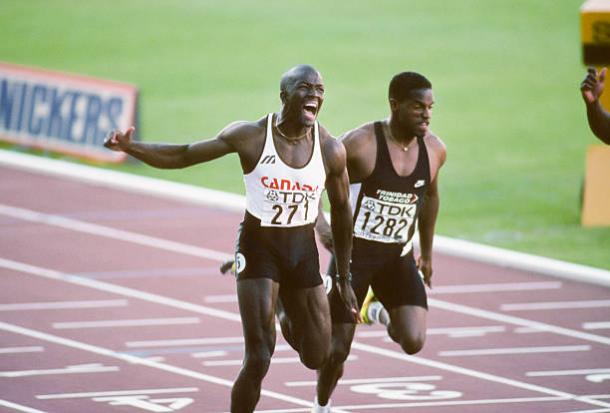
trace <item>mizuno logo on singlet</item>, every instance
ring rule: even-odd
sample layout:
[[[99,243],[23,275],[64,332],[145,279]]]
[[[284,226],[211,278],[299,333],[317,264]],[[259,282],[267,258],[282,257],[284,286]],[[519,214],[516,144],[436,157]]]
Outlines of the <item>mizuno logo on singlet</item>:
[[[418,188],[424,185],[425,184],[425,180],[421,180],[421,179],[417,181],[416,181],[414,185],[414,188]]]
[[[267,155],[261,160],[260,164],[275,164],[275,155]]]

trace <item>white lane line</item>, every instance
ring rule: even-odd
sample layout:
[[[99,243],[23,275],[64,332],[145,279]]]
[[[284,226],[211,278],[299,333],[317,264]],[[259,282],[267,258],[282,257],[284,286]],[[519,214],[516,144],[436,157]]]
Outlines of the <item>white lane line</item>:
[[[235,294],[227,294],[225,295],[211,295],[205,296],[204,301],[208,303],[233,303],[237,302],[237,295]]]
[[[98,363],[87,364],[68,366],[65,368],[32,370],[12,371],[0,371],[0,377],[24,377],[29,376],[52,375],[58,374],[62,375],[67,374],[75,374],[107,372],[115,371],[119,371],[119,368],[115,366],[105,366]]]
[[[498,322],[503,322],[509,324],[518,325],[524,327],[533,328],[551,333],[580,339],[607,345],[610,345],[610,337],[606,337],[592,334],[539,322],[476,308],[430,298],[427,303],[431,306],[454,312],[491,320]]]
[[[130,348],[162,347],[203,345],[218,344],[236,344],[244,343],[244,337],[224,337],[185,339],[148,340],[146,341],[134,341],[126,342],[126,346]]]
[[[610,307],[610,300],[587,300],[583,301],[572,301],[550,302],[536,302],[504,304],[500,306],[502,311],[521,311],[544,310],[573,309],[599,308],[602,307]]]
[[[526,376],[532,377],[551,376],[581,375],[584,375],[600,373],[610,373],[610,368],[602,368],[598,369],[577,369],[571,370],[539,371],[531,371],[526,373]]]
[[[558,289],[562,287],[562,282],[534,282],[530,283],[484,284],[457,286],[435,286],[433,290],[429,290],[431,295],[444,294],[478,293],[479,292],[486,293],[491,292],[514,291],[528,291],[548,289]],[[205,301],[217,303],[228,302],[237,302],[237,298],[235,294],[228,294],[226,295],[209,295],[205,297]]]
[[[212,266],[204,266],[185,268],[161,268],[133,270],[99,271],[89,271],[74,274],[77,275],[89,278],[100,279],[114,279],[145,278],[151,278],[155,277],[166,278],[171,278],[208,276],[212,275],[215,276],[219,275],[219,268],[216,264]]]
[[[558,412],[561,413],[609,413],[610,411],[610,409],[595,409],[593,410],[582,410],[572,411],[568,411]]]
[[[62,322],[57,322],[52,324],[53,329],[74,329],[97,328],[101,328],[132,327],[154,326],[171,325],[195,324],[200,323],[199,317],[177,317],[175,318],[165,318],[143,319],[108,320],[86,321]]]
[[[442,294],[455,294],[478,293],[500,292],[517,291],[532,291],[539,290],[560,289],[562,286],[562,282],[558,281],[551,282],[534,282],[512,283],[469,284],[455,285],[445,285],[435,286],[430,292],[431,295]]]
[[[1,406],[13,409],[13,410],[22,412],[27,413],[46,413],[46,412],[39,410],[26,406],[11,402],[6,400],[0,399],[0,406]]]
[[[44,348],[40,346],[23,346],[19,347],[10,347],[0,348],[0,354],[14,354],[18,353],[37,352],[43,352]]]
[[[546,331],[538,327],[517,327],[512,331],[516,334],[527,334],[542,333],[546,332]]]
[[[425,381],[437,381],[442,380],[442,376],[402,376],[400,377],[365,378],[363,379],[342,379],[336,384],[339,385],[363,384],[374,383],[416,382]],[[316,386],[318,381],[292,381],[283,383],[289,387],[301,387]]]
[[[240,366],[244,363],[242,359],[232,359],[228,360],[217,360],[205,361],[201,363],[207,367],[230,366]],[[301,362],[300,357],[271,357],[271,364],[300,364]],[[349,355],[346,361],[353,361],[358,359],[358,356]]]
[[[539,282],[486,284],[446,285],[434,286],[434,289],[429,291],[430,295],[451,294],[482,293],[520,291],[531,291],[555,289],[560,289],[563,283],[559,281],[553,281],[551,282]],[[214,295],[206,296],[205,300],[210,303],[233,302],[237,301],[236,294],[230,295]]]
[[[463,375],[527,390],[578,401],[597,406],[610,407],[610,404],[596,400],[541,386],[527,383],[495,375],[453,365],[446,363],[422,358],[417,356],[409,355],[404,353],[368,345],[357,342],[352,342],[352,348],[383,356],[416,364],[452,372],[459,375]]]
[[[228,353],[227,351],[219,350],[215,351],[208,351],[192,353],[191,356],[194,358],[205,358],[222,357],[227,355]]]
[[[582,324],[583,329],[588,330],[609,329],[610,329],[610,321],[605,321],[607,322],[587,322]]]
[[[128,300],[122,299],[115,300],[98,300],[76,301],[37,302],[6,304],[0,304],[0,311],[19,311],[42,310],[67,309],[103,308],[112,307],[122,307],[128,305]]]
[[[231,388],[233,387],[233,381],[227,380],[217,377],[163,363],[137,357],[122,353],[118,353],[112,350],[45,333],[6,323],[0,321],[0,330],[3,330],[49,342],[117,359],[133,364],[137,364],[153,368],[178,375]],[[292,403],[300,406],[311,407],[311,402],[268,390],[262,390],[260,395]]]
[[[400,403],[372,404],[364,405],[342,406],[341,408],[353,410],[361,410],[372,411],[372,409],[401,408],[430,407],[453,406],[464,406],[487,405],[519,403],[524,403],[549,402],[566,400],[565,398],[559,397],[524,397],[522,398],[492,399],[464,400],[442,401],[422,402]]]
[[[141,291],[109,283],[77,276],[14,261],[0,258],[0,267],[41,277],[65,282],[133,298],[135,298],[184,310],[216,317],[233,321],[241,322],[241,318],[238,314],[190,303],[175,299]]]
[[[505,332],[506,328],[503,326],[482,326],[478,327],[466,327],[444,328],[429,328],[425,331],[427,335],[446,335],[451,338],[474,337],[479,337],[484,336],[489,333],[494,333]],[[357,332],[356,336],[360,338],[387,337],[387,330],[376,330],[374,331],[367,331]]]
[[[427,330],[427,335],[446,335],[453,338],[468,337],[479,337],[484,336],[489,333],[497,333],[506,331],[506,328],[503,326],[483,326],[479,327],[467,327],[445,328],[431,328]]]
[[[58,399],[89,398],[94,397],[117,396],[139,395],[143,395],[171,393],[188,393],[197,392],[200,390],[195,387],[187,387],[185,388],[170,388],[152,389],[130,390],[123,390],[96,392],[68,393],[62,393],[41,395],[37,395],[36,398],[41,400]]]
[[[233,255],[220,252],[209,249],[197,247],[190,245],[132,232],[99,225],[62,217],[62,216],[41,213],[36,211],[0,204],[0,214],[32,222],[59,227],[66,229],[133,243],[153,248],[219,261],[224,261],[233,257]]]
[[[239,314],[217,310],[186,302],[140,291],[62,273],[0,258],[0,267],[67,282],[137,298],[198,313],[203,313],[208,315],[242,323]],[[610,405],[593,400],[583,399],[571,394],[533,385],[443,363],[424,359],[363,344],[355,341],[352,346],[363,351],[387,357],[426,365],[486,380],[544,393],[577,399],[596,406],[610,407]],[[430,299],[429,304],[448,310],[506,322],[520,325],[540,327],[559,334],[573,336],[596,342],[610,343],[609,338],[582,333],[545,324],[503,315],[486,311],[449,303],[434,299]],[[232,382],[224,381],[231,386]],[[311,403],[305,405],[310,407]]]
[[[572,346],[556,346],[534,347],[501,348],[485,349],[456,350],[446,351],[442,351],[437,354],[440,356],[446,357],[459,356],[499,355],[516,354],[545,353],[573,352],[580,351],[590,351],[591,347],[590,345],[576,345]]]

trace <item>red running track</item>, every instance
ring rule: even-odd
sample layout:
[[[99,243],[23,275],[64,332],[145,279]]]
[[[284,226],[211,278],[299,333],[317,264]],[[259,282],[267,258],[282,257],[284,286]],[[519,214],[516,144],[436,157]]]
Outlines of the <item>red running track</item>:
[[[243,348],[233,277],[219,275],[218,264],[231,253],[240,214],[1,167],[0,177],[0,412],[96,413],[145,412],[228,412],[231,386],[240,366]],[[610,294],[608,288],[558,279],[436,254],[434,288],[430,292],[429,332],[425,349],[415,356],[404,355],[380,326],[359,326],[345,375],[332,398],[337,412],[511,413],[610,412]],[[307,412],[315,393],[315,373],[303,367],[280,337],[257,412]]]

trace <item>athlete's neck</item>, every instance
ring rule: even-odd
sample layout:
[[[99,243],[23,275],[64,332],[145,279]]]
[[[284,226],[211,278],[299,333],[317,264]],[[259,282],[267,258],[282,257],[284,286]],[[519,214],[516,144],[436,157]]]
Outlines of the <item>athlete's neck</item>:
[[[387,138],[392,141],[399,146],[406,152],[410,144],[415,140],[416,136],[405,131],[397,121],[391,117],[383,122],[387,134]]]
[[[298,121],[298,125],[291,121],[281,115],[276,114],[275,119],[273,123],[273,127],[279,136],[290,143],[296,144],[298,142],[308,137],[311,130],[311,126],[306,126],[299,122]]]

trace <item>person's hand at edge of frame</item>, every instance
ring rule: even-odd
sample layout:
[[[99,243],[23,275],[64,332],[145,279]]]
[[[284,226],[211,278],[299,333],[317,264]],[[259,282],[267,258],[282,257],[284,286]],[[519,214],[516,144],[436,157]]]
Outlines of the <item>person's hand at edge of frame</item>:
[[[598,101],[604,90],[605,78],[607,71],[606,67],[602,68],[599,73],[594,67],[589,67],[587,70],[587,74],[585,78],[581,83],[580,89],[585,103],[589,105],[594,103]]]
[[[128,147],[132,140],[132,136],[135,131],[135,127],[132,126],[123,133],[121,131],[115,130],[109,132],[104,142],[104,146],[109,149],[117,151],[121,151]]]
[[[351,284],[351,276],[335,276],[335,283],[337,290],[338,288],[339,295],[343,303],[353,317],[356,323],[362,323],[363,321],[359,311],[356,297]]]
[[[432,264],[430,259],[426,259],[420,256],[417,260],[417,266],[421,276],[425,284],[432,290]]]

